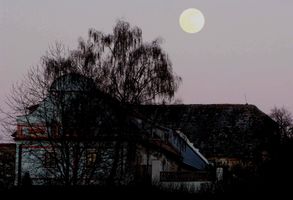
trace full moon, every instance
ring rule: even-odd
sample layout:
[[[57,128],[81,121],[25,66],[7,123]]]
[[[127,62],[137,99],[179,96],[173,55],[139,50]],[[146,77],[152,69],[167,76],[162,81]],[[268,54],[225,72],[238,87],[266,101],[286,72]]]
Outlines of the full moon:
[[[182,30],[188,33],[196,33],[200,31],[203,27],[205,23],[205,20],[203,15],[201,11],[197,9],[193,8],[189,8],[189,9],[184,10],[180,16],[179,21],[180,27],[181,25]]]

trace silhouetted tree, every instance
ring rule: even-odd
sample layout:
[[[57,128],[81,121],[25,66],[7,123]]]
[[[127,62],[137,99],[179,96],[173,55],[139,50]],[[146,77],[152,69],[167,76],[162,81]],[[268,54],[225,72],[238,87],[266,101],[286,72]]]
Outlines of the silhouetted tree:
[[[71,52],[68,58],[57,56],[54,52],[43,58],[47,67],[46,70],[47,76],[55,78],[70,71],[76,72],[94,79],[98,88],[121,102],[124,106],[128,104],[132,105],[137,104],[170,102],[173,98],[176,91],[182,79],[173,73],[172,69],[172,65],[167,55],[162,49],[160,45],[161,41],[157,39],[149,43],[143,42],[142,33],[141,29],[137,27],[132,28],[128,22],[122,21],[118,21],[113,30],[113,34],[105,34],[99,31],[92,29],[89,30],[89,36],[87,40],[80,39],[78,49]],[[115,177],[118,166],[119,156],[124,153],[119,142],[115,146],[116,157],[114,160],[111,177]],[[128,133],[127,126],[121,126],[121,133]],[[59,51],[56,51],[58,55],[60,55]],[[123,119],[120,121],[123,123]]]
[[[80,40],[78,49],[70,51],[58,43],[43,56],[40,65],[31,69],[23,82],[13,88],[11,97],[8,102],[11,112],[7,113],[5,123],[14,132],[16,125],[16,119],[27,127],[29,137],[35,138],[43,137],[42,142],[38,141],[39,145],[43,145],[42,154],[38,152],[33,154],[47,171],[42,176],[48,181],[55,180],[60,184],[69,185],[90,184],[99,178],[107,178],[112,183],[123,169],[123,159],[126,154],[123,140],[132,138],[129,122],[126,116],[132,111],[127,105],[164,102],[172,100],[177,89],[181,79],[172,72],[172,65],[166,53],[161,49],[159,40],[155,40],[150,43],[143,43],[142,38],[142,31],[137,27],[131,28],[128,22],[118,21],[113,30],[113,34],[106,34],[90,29],[88,41]],[[116,142],[108,143],[104,141],[110,139],[115,136]],[[35,145],[37,141],[32,140],[26,145]],[[96,169],[104,170],[103,177]],[[38,118],[38,124],[32,121]],[[90,159],[90,166],[86,160]]]
[[[55,78],[69,71],[73,72],[77,72],[83,75],[91,77],[95,80],[100,90],[104,91],[120,101],[124,103],[136,104],[147,103],[158,103],[164,101],[170,101],[173,97],[182,79],[173,73],[171,61],[169,60],[168,56],[160,46],[161,40],[157,39],[149,43],[143,42],[142,31],[139,27],[131,27],[129,23],[124,21],[118,21],[113,30],[113,34],[105,34],[99,31],[92,29],[89,30],[89,36],[87,40],[80,39],[78,49],[71,52],[69,57],[60,56],[60,51],[51,52],[42,59],[47,67],[46,70],[47,75]]]
[[[39,70],[32,70],[28,75],[28,81],[16,88],[10,106],[17,115],[10,115],[10,120],[15,130],[16,122],[21,125],[21,136],[17,132],[16,139],[24,139],[26,147],[23,151],[34,165],[30,170],[32,176],[37,174],[45,183],[67,185],[94,184],[107,178],[108,174],[107,169],[111,168],[113,158],[111,148],[114,144],[108,142],[119,127],[117,117],[122,112],[118,109],[114,110],[118,103],[97,89],[93,80],[78,74],[70,73],[59,77],[50,84],[46,80],[45,73],[40,73],[42,68],[36,68]],[[34,146],[42,147],[36,149]]]
[[[292,114],[285,108],[283,107],[279,108],[275,107],[271,110],[270,117],[273,119],[277,122],[279,126],[279,130],[281,135],[281,140],[283,141],[287,139],[292,137],[292,129],[293,121]]]

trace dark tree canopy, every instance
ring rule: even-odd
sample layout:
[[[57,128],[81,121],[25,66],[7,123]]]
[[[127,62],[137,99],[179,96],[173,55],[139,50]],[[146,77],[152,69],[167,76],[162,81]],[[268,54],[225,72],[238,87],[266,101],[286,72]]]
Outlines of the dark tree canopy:
[[[44,148],[44,156],[38,152],[29,152],[39,159],[41,165],[46,168],[49,175],[56,175],[64,185],[75,185],[85,181],[89,184],[94,176],[102,176],[110,182],[114,182],[122,165],[121,159],[125,148],[122,141],[126,138],[134,139],[133,134],[138,133],[136,125],[128,118],[127,112],[131,113],[131,109],[120,105],[135,104],[160,103],[172,100],[182,78],[175,75],[172,70],[172,65],[167,55],[161,47],[158,39],[148,43],[143,42],[141,29],[137,27],[131,27],[129,23],[122,21],[118,21],[113,30],[113,34],[107,34],[91,29],[87,40],[80,39],[78,48],[74,50],[67,50],[58,43],[42,57],[42,63],[29,71],[24,81],[19,85],[13,88],[11,97],[8,103],[12,111],[7,114],[7,119],[5,123],[13,134],[17,125],[17,120],[26,126],[32,132],[28,136],[38,137],[42,136],[47,140],[39,145],[49,145],[51,148]],[[84,161],[87,157],[88,152],[92,155],[96,156],[90,170]],[[108,142],[109,138],[115,136],[116,144]],[[95,172],[97,167],[101,168],[105,175]],[[130,145],[133,153],[134,143]],[[44,178],[50,180],[49,176]]]
[[[279,126],[279,130],[281,135],[282,140],[286,140],[287,138],[291,138],[292,136],[292,131],[293,121],[292,114],[284,107],[279,108],[275,107],[271,110],[270,117],[273,119],[277,122]]]
[[[143,42],[141,29],[137,27],[131,27],[129,23],[124,21],[118,21],[113,30],[113,34],[105,34],[93,29],[89,29],[89,35],[87,40],[80,39],[78,49],[70,52],[70,56],[63,56],[52,54],[43,58],[47,75],[55,78],[70,72],[74,72],[91,77],[96,81],[98,88],[114,97],[123,103],[137,104],[146,103],[158,103],[172,100],[181,80],[181,78],[173,73],[172,69],[172,65],[165,51],[161,48],[159,38],[149,43]]]

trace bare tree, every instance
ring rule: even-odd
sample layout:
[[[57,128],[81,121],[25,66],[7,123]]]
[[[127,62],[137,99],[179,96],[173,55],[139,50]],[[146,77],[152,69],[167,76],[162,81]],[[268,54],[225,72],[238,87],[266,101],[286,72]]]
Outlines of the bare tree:
[[[142,31],[137,27],[131,28],[128,22],[118,21],[113,30],[113,34],[106,34],[90,29],[88,41],[80,40],[78,50],[68,51],[63,45],[57,44],[43,56],[41,64],[31,69],[23,82],[13,88],[13,92],[8,102],[11,112],[6,115],[5,125],[14,133],[16,125],[20,125],[21,135],[15,135],[21,139],[26,139],[24,146],[41,146],[41,151],[32,151],[28,152],[40,161],[40,168],[46,169],[41,173],[46,181],[56,181],[64,185],[71,185],[96,183],[95,180],[106,180],[111,183],[128,170],[123,160],[127,154],[126,149],[130,149],[135,152],[135,138],[131,129],[131,121],[128,117],[132,111],[128,105],[148,103],[158,103],[172,100],[181,80],[182,79],[173,73],[171,63],[166,53],[161,49],[159,39],[147,44],[142,41]],[[124,140],[132,140],[126,147]]]
[[[78,72],[84,75],[89,76],[94,78],[100,90],[104,91],[121,102],[133,104],[150,103],[159,103],[163,101],[170,101],[174,96],[182,79],[173,73],[171,61],[168,56],[160,46],[161,40],[157,39],[149,43],[143,42],[142,31],[139,27],[131,27],[129,23],[124,21],[118,21],[113,30],[113,34],[105,34],[90,28],[88,40],[80,39],[78,49],[71,52],[70,59],[61,59],[55,60],[56,56],[45,57],[44,61],[46,62],[48,75],[55,77],[68,72],[68,70]]]
[[[282,141],[283,140],[287,140],[285,139],[290,138],[292,137],[292,129],[293,121],[292,114],[284,107],[279,108],[275,107],[271,110],[271,111],[270,115],[272,119],[273,119],[278,123],[281,136]]]
[[[15,88],[10,104],[14,112],[10,116],[10,125],[18,126],[17,140],[23,140],[20,147],[25,146],[27,147],[21,151],[28,156],[21,161],[29,163],[34,163],[34,167],[27,168],[33,176],[36,175],[42,178],[43,182],[66,185],[92,184],[107,178],[108,170],[111,166],[111,147],[114,144],[109,142],[114,135],[116,127],[118,130],[118,120],[114,118],[120,115],[116,102],[103,93],[98,91],[93,80],[74,73],[70,73],[60,76],[49,85],[46,79],[46,73],[40,68],[30,71],[27,81]]]
[[[137,27],[131,27],[130,24],[124,21],[118,21],[113,30],[113,34],[107,34],[91,29],[89,31],[89,36],[87,40],[80,39],[78,50],[72,52],[72,58],[78,71],[92,77],[96,82],[100,90],[105,92],[125,105],[156,103],[167,103],[171,101],[182,79],[173,73],[172,66],[167,54],[163,51],[160,45],[161,40],[157,39],[149,43],[143,42],[142,33],[141,29]],[[116,156],[112,170],[112,177],[115,177],[116,168],[119,157],[124,152],[118,141],[115,147]],[[129,132],[125,126],[123,132]]]

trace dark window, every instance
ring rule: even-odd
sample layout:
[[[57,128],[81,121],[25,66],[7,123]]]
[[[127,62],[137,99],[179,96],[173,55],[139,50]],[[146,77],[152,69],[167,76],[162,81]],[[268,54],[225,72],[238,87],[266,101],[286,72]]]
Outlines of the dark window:
[[[56,166],[56,158],[54,153],[52,152],[45,152],[44,164],[46,168],[55,168]]]
[[[93,167],[96,163],[97,157],[97,153],[93,150],[89,150],[87,151],[86,160],[86,166],[89,167]]]

